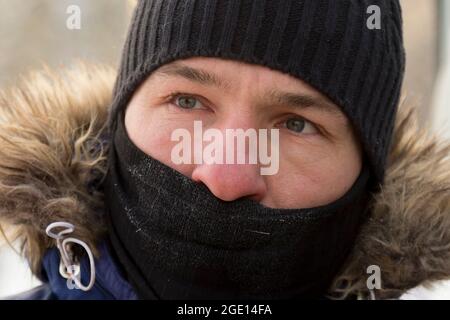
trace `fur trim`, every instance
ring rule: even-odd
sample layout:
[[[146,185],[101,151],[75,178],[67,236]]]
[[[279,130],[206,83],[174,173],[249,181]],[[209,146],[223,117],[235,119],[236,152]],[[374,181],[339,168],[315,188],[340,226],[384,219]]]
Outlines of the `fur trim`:
[[[432,281],[442,280],[450,278],[450,141],[445,141],[419,127],[417,117],[418,112],[413,108],[402,105],[399,110],[387,166],[386,179],[381,191],[375,195],[371,218],[363,227],[347,266],[336,280],[332,290],[335,296],[343,298],[353,295],[363,298],[375,297],[384,299],[397,298],[406,291],[420,285],[428,285]],[[380,267],[382,284],[382,288],[371,292],[367,287],[367,268],[372,264]]]
[[[97,239],[104,230],[101,226],[102,197],[99,191],[89,190],[88,186],[106,172],[105,151],[99,141],[107,116],[107,107],[110,102],[112,85],[115,74],[112,69],[78,64],[75,68],[58,73],[47,68],[42,72],[31,73],[19,86],[0,92],[0,220],[3,225],[12,225],[16,233],[22,240],[22,251],[27,257],[34,273],[38,273],[44,251],[55,244],[45,235],[45,228],[49,223],[62,220],[73,223],[76,227],[74,235],[85,241],[93,248]]]
[[[106,170],[106,148],[102,147],[101,136],[104,130],[116,72],[107,67],[79,64],[72,69],[56,73],[48,69],[43,72],[32,74],[15,88],[3,91],[0,95],[0,220],[4,223],[18,227],[18,235],[23,241],[23,250],[31,264],[33,271],[37,274],[44,251],[55,244],[45,234],[45,228],[49,223],[59,220],[69,221],[76,226],[76,236],[93,247],[105,230],[101,215],[103,199],[101,191],[89,187],[92,181],[101,180]],[[415,109],[401,105],[398,114],[384,184],[374,198],[371,218],[365,223],[349,259],[330,290],[332,298],[368,297],[372,294],[367,288],[367,266],[378,265],[381,271],[382,288],[373,292],[377,298],[395,298],[411,288],[437,280],[450,279],[450,142],[428,134],[417,125]]]

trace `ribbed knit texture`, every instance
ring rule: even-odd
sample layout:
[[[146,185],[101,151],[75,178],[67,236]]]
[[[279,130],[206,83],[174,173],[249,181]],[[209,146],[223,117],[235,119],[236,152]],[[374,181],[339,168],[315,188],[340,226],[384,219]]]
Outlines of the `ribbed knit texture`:
[[[123,53],[120,70],[115,89],[110,121],[112,130],[114,130],[118,110],[124,108],[137,88],[154,70],[162,65],[178,59],[198,56],[227,58],[266,66],[302,79],[320,91],[341,107],[352,123],[358,136],[362,143],[377,186],[383,182],[386,160],[391,140],[405,67],[405,57],[403,43],[401,10],[399,0],[179,0],[140,0],[134,13]],[[366,25],[368,17],[367,8],[371,5],[378,5],[381,9],[381,29],[370,30]]]

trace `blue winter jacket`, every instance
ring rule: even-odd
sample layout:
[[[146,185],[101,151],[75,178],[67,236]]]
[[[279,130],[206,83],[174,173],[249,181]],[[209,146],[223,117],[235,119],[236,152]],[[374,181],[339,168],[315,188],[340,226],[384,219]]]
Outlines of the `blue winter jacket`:
[[[57,248],[53,248],[47,251],[43,259],[41,280],[43,284],[29,291],[13,296],[6,298],[12,300],[136,300],[138,298],[132,287],[126,280],[117,263],[111,253],[111,248],[105,240],[100,246],[100,258],[95,260],[96,276],[95,283],[91,290],[86,292],[79,289],[69,289],[74,287],[67,284],[68,280],[62,277],[59,272],[60,258],[59,252]],[[81,269],[81,283],[88,284],[90,275],[89,262],[86,256],[81,261],[80,265]]]

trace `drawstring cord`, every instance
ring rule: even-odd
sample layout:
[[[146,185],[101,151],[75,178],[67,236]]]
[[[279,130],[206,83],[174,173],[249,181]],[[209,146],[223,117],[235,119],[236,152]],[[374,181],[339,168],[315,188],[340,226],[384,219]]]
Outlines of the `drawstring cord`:
[[[57,247],[60,253],[61,258],[59,271],[62,277],[72,280],[78,288],[84,291],[89,291],[93,286],[95,282],[95,267],[93,254],[88,245],[84,242],[78,239],[71,237],[65,237],[74,231],[75,227],[71,223],[65,222],[55,222],[48,225],[46,229],[46,234],[50,237],[56,240]],[[81,278],[80,273],[81,271],[80,264],[75,264],[72,258],[72,254],[66,250],[67,243],[75,243],[82,246],[86,251],[88,255],[90,263],[90,281],[87,286],[83,285],[80,280]],[[63,228],[63,230],[57,233],[52,232],[56,228]]]

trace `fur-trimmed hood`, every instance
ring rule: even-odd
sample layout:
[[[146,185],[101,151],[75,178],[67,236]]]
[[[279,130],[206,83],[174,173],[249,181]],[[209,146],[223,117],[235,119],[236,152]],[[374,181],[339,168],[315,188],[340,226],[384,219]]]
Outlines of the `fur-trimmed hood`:
[[[103,194],[96,186],[106,172],[106,157],[107,147],[102,140],[115,78],[115,71],[109,67],[94,65],[78,64],[71,68],[56,72],[49,69],[31,74],[15,86],[0,93],[0,220],[3,232],[22,240],[22,251],[36,274],[39,270],[44,252],[56,244],[44,234],[47,225],[55,221],[68,221],[76,226],[75,235],[95,249],[105,230],[102,218]],[[379,193],[375,195],[370,218],[363,227],[348,261],[332,286],[331,295],[339,299],[349,296],[368,297],[372,294],[367,287],[368,267],[374,265],[380,267],[382,288],[371,291],[377,298],[396,298],[409,289],[435,281],[450,278],[450,143],[419,128],[415,110],[402,104],[399,110],[384,183]]]

